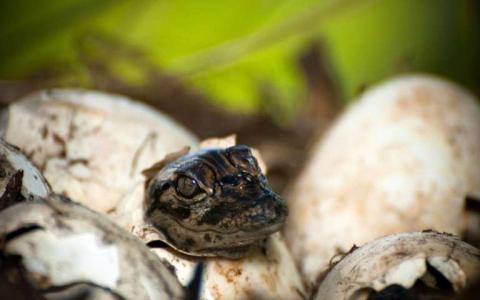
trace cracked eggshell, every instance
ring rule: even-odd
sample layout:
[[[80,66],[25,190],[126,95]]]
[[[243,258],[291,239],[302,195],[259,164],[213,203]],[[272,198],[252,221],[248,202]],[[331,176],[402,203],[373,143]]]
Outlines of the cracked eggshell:
[[[187,145],[194,146],[198,143],[193,135],[180,125],[165,115],[147,106],[124,97],[99,92],[76,89],[54,89],[35,93],[12,104],[2,113],[2,135],[4,139],[22,149],[39,168],[50,183],[54,191],[68,196],[100,212],[110,212],[122,198],[133,190],[136,185],[144,180],[140,172],[162,158],[168,153],[182,148]]]
[[[161,259],[172,266],[180,282],[185,286],[191,281],[197,262],[204,261],[205,267],[200,294],[200,300],[239,299],[305,299],[306,293],[302,281],[287,247],[280,233],[275,233],[267,239],[264,246],[253,249],[243,258],[236,260],[232,260],[220,258],[197,258],[177,253],[167,248],[156,248],[152,249]]]
[[[293,259],[280,232],[270,236],[266,241],[264,246],[253,249],[246,257],[236,260],[232,260],[220,258],[194,257],[179,253],[167,247],[151,248],[164,262],[170,264],[173,268],[177,277],[183,286],[187,286],[192,279],[196,265],[201,261],[206,263],[200,294],[200,299],[205,300],[234,299],[304,299],[306,294],[301,278],[297,270]],[[157,231],[143,221],[143,185],[139,185],[135,191],[123,199],[113,217],[115,221],[147,243],[153,245],[162,238]],[[234,135],[223,138],[213,138],[201,142],[200,148],[235,146],[236,142]],[[254,155],[265,173],[265,166],[259,152],[254,149]]]
[[[457,293],[480,278],[480,250],[451,235],[434,232],[413,232],[393,235],[378,239],[350,252],[337,263],[327,274],[321,283],[314,299],[322,300],[337,299],[366,299],[373,294],[378,294],[395,285],[408,289],[415,296],[415,285],[421,285],[423,292],[431,288],[430,292],[439,292],[446,296],[448,292]],[[437,279],[447,280],[450,284],[453,291],[445,290],[445,284]]]
[[[201,299],[306,299],[306,293],[300,276],[297,270],[293,260],[280,233],[275,233],[268,238],[264,247],[256,249],[243,259],[238,260],[216,259],[207,259],[208,262],[205,274],[205,281]]]
[[[24,200],[31,200],[46,197],[51,193],[50,187],[39,171],[23,154],[20,150],[9,144],[2,139],[0,139],[0,210],[17,202]]]
[[[123,230],[103,216],[80,205],[61,197],[52,195],[44,201],[25,202],[11,206],[0,213],[0,237],[3,241],[0,247],[0,258],[5,261],[13,260],[17,257],[21,257],[19,264],[31,286],[45,296],[52,297],[76,293],[72,289],[88,289],[88,285],[105,290],[109,294],[117,295],[126,299],[180,299],[184,291],[172,272],[140,241]],[[8,265],[4,262],[1,266]]]
[[[412,75],[393,79],[371,89],[358,99],[337,121],[324,138],[313,147],[311,157],[301,175],[290,191],[288,201],[290,211],[286,229],[286,240],[303,273],[309,282],[313,282],[327,268],[330,258],[338,252],[345,253],[355,244],[361,245],[378,237],[400,232],[430,229],[458,234],[466,229],[465,196],[480,195],[480,110],[478,102],[473,96],[457,85],[432,77],[420,75]]]

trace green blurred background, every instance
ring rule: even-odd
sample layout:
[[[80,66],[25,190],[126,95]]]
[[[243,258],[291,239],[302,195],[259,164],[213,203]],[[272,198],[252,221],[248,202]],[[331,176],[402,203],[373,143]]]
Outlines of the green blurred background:
[[[480,91],[480,2],[475,0],[264,0],[254,1],[141,0],[133,1],[106,0],[18,0],[1,2],[0,15],[0,108],[35,90],[53,87],[83,87],[122,94],[146,102],[169,115],[201,138],[237,134],[238,142],[258,148],[269,168],[269,180],[275,190],[282,192],[305,164],[309,150],[340,112],[342,107],[369,86],[393,76],[408,72],[426,72],[436,74],[462,84],[478,95]]]
[[[270,105],[281,107],[274,111],[293,112],[304,101],[306,92],[305,77],[299,65],[299,56],[313,43],[321,48],[322,62],[342,102],[347,102],[363,88],[387,77],[406,72],[418,71],[438,74],[460,83],[478,93],[480,84],[479,39],[479,6],[476,1],[422,0],[318,1],[308,0],[211,1],[179,0],[175,1],[149,0],[138,1],[82,0],[47,1],[18,0],[14,1],[2,1],[0,13],[0,81],[3,89],[22,80],[48,80],[48,85],[98,87],[92,65],[101,65],[101,69],[115,80],[131,87],[142,88],[155,72],[176,80],[188,89],[203,95],[206,100],[237,111],[246,112],[259,110],[268,96]]]

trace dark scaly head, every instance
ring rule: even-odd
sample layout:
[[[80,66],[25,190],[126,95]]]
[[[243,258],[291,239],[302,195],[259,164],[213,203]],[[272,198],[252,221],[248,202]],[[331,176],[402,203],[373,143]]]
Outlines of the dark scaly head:
[[[239,145],[227,148],[212,148],[185,155],[164,166],[147,184],[145,219],[163,234],[167,243],[179,251],[192,255],[207,256],[241,257],[251,246],[263,240],[270,234],[279,230],[285,221],[287,210],[285,202],[272,191],[265,176],[261,171],[256,160],[247,146]]]

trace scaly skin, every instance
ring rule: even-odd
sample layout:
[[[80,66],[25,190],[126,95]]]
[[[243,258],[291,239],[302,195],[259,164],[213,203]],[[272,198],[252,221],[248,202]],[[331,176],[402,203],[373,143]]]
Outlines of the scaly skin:
[[[252,246],[260,243],[270,234],[279,230],[286,219],[287,209],[285,202],[271,190],[248,146],[238,145],[227,148],[212,148],[185,155],[167,164],[147,181],[147,190],[145,202],[145,219],[164,235],[165,242],[180,252],[197,256],[220,256],[230,258],[241,258]]]

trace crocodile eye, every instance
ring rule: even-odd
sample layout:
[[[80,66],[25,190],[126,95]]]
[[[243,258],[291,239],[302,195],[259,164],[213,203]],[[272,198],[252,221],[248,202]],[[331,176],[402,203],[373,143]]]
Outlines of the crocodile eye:
[[[186,176],[181,176],[177,179],[176,190],[181,196],[188,198],[190,198],[199,193],[200,189],[196,180]]]

